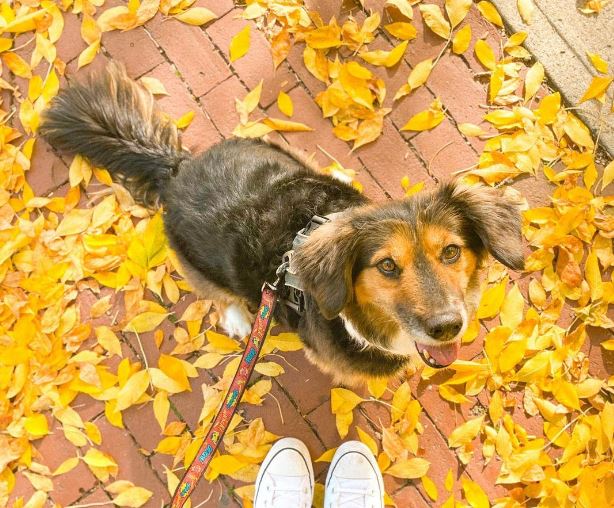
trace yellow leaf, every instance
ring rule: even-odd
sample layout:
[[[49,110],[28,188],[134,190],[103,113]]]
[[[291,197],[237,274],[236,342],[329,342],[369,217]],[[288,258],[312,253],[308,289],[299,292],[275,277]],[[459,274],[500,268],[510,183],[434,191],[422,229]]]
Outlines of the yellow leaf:
[[[248,51],[250,46],[250,25],[246,25],[240,32],[233,37],[230,43],[230,57],[231,63],[239,59],[245,55]]]
[[[302,343],[299,336],[295,333],[285,332],[287,333],[281,333],[278,335],[270,335],[267,339],[267,344],[268,344],[281,351],[286,352],[296,351],[302,349]]]
[[[168,399],[168,394],[163,391],[159,391],[154,398],[153,405],[153,409],[156,420],[160,426],[161,430],[165,429],[168,415],[170,408],[170,403]]]
[[[487,20],[496,25],[503,28],[503,22],[496,8],[492,3],[485,0],[481,0],[477,5],[477,7],[480,12]]]
[[[144,76],[139,79],[139,82],[153,95],[168,95],[164,85],[156,78]]]
[[[608,72],[608,64],[599,54],[587,52],[587,54],[592,64],[597,71],[604,74]]]
[[[217,15],[208,9],[203,7],[192,7],[183,12],[176,15],[174,17],[179,20],[185,23],[198,26],[206,24],[212,20],[217,19]]]
[[[155,452],[168,455],[175,455],[178,451],[181,444],[181,437],[175,436],[170,436],[162,439],[155,448]]]
[[[353,412],[344,413],[336,414],[335,417],[336,428],[341,439],[344,439],[347,435],[351,424],[353,420]]]
[[[500,316],[501,324],[514,330],[523,320],[524,308],[524,299],[517,285],[515,283],[511,289],[506,295],[501,308]]]
[[[552,393],[559,402],[570,408],[580,410],[580,402],[578,396],[576,387],[572,384],[562,379],[558,379],[553,381]]]
[[[378,50],[367,52],[363,52],[359,54],[362,59],[374,65],[389,67],[396,65],[403,55],[407,47],[409,41],[404,41],[390,51]]]
[[[424,489],[427,494],[431,500],[436,501],[438,500],[438,490],[436,484],[426,475],[421,477],[421,482]]]
[[[472,0],[445,0],[445,8],[451,23],[452,28],[454,28],[462,22],[465,18],[472,4]]]
[[[56,476],[67,473],[76,467],[79,463],[79,457],[71,457],[62,462],[53,472],[51,475]]]
[[[442,398],[456,404],[460,404],[470,402],[470,400],[461,393],[457,391],[454,387],[447,385],[439,385],[439,393]]]
[[[122,357],[123,355],[121,347],[121,343],[116,335],[109,327],[105,326],[100,326],[95,328],[95,333],[98,343],[107,351],[118,356]]]
[[[603,295],[603,284],[598,261],[595,251],[592,248],[587,257],[585,267],[585,277],[591,291],[591,301],[597,301],[601,299]]]
[[[24,419],[24,428],[29,435],[30,439],[37,439],[43,437],[49,433],[48,422],[45,416],[41,414],[35,414]]]
[[[92,448],[90,448],[82,458],[83,461],[90,466],[98,468],[117,467],[117,464],[112,457],[105,453],[99,450]]]
[[[261,121],[263,124],[271,129],[278,131],[294,132],[298,132],[313,131],[312,128],[302,123],[268,117]]]
[[[237,457],[230,455],[220,455],[211,459],[210,469],[218,474],[229,475],[233,474],[247,465],[245,462],[240,461]]]
[[[397,22],[385,25],[384,27],[390,34],[399,39],[407,41],[411,40],[415,38],[417,34],[415,27],[411,23],[403,22]]]
[[[451,492],[454,485],[454,478],[452,470],[450,469],[447,474],[444,483],[444,488],[449,492]]]
[[[484,417],[483,415],[476,418],[470,419],[453,430],[448,439],[448,443],[451,448],[456,448],[471,443],[476,437],[480,430]]]
[[[498,313],[505,298],[505,291],[508,279],[506,276],[502,281],[486,289],[482,295],[480,303],[476,315],[480,319],[485,319],[493,317]]]
[[[475,482],[462,476],[461,480],[464,493],[465,497],[470,505],[474,508],[489,508],[490,504],[487,496],[480,486]]]
[[[316,459],[315,460],[314,462],[331,462],[334,455],[337,449],[337,447],[330,449],[326,451]]]
[[[411,459],[398,460],[383,473],[399,478],[408,479],[416,479],[422,477],[427,473],[431,463],[427,460],[422,458],[409,458]]]
[[[413,15],[412,4],[409,0],[387,0],[385,5],[391,5],[396,7],[400,12],[402,14],[409,19],[413,19]]]
[[[603,172],[602,182],[601,186],[602,190],[607,186],[613,181],[614,181],[614,160],[613,160],[606,166]]]
[[[441,101],[437,98],[430,105],[429,109],[416,114],[403,126],[401,130],[404,131],[408,130],[419,131],[429,130],[434,128],[442,122],[445,116],[442,109]]]
[[[378,456],[378,447],[376,442],[373,438],[360,428],[361,427],[356,426],[356,428],[360,441],[369,447],[374,456]]]
[[[193,120],[195,116],[195,112],[193,111],[189,111],[183,115],[174,122],[177,128],[181,129],[185,129],[186,128],[190,125]]]
[[[148,370],[141,370],[132,375],[125,384],[118,392],[116,398],[116,411],[121,411],[136,403],[146,391],[149,385],[150,377]]]
[[[141,487],[133,486],[125,490],[119,494],[113,499],[113,503],[118,506],[125,507],[138,508],[142,506],[150,499],[153,494],[151,491]]]
[[[539,89],[544,78],[544,67],[540,62],[536,62],[527,72],[525,79],[525,88],[524,97],[525,101],[526,101],[533,97]]]
[[[9,53],[5,53],[1,55],[2,60],[5,64],[10,70],[14,75],[27,79],[33,78],[30,67],[18,54],[11,52]]]
[[[486,68],[492,71],[496,68],[496,61],[494,52],[487,42],[481,39],[476,42],[474,49],[476,55],[481,64]]]
[[[96,445],[100,445],[102,441],[102,436],[100,431],[98,427],[94,423],[90,422],[85,422],[85,432],[88,438]]]
[[[78,69],[82,68],[82,67],[91,63],[100,50],[100,39],[91,44],[84,50],[80,54],[78,60]]]
[[[592,79],[591,83],[586,91],[579,101],[581,103],[591,99],[598,99],[605,93],[607,89],[614,79],[613,77],[609,76],[596,76]]]
[[[479,126],[471,123],[462,123],[457,125],[460,132],[467,136],[482,136],[486,134],[486,131]]]
[[[280,91],[278,95],[277,102],[278,110],[288,117],[292,117],[293,113],[293,104],[292,100],[289,95],[282,91]]]
[[[439,6],[434,4],[420,4],[419,7],[425,22],[434,33],[447,40],[450,35],[451,29],[449,22],[444,17],[442,12]]]
[[[388,378],[369,378],[367,382],[368,392],[374,397],[378,399],[383,395],[387,388]]]
[[[586,147],[592,150],[594,146],[593,140],[589,130],[583,122],[578,119],[575,115],[569,113],[563,125],[563,130],[571,139],[575,143],[580,146]]]
[[[101,35],[101,31],[95,19],[88,14],[84,14],[83,20],[81,26],[81,35],[84,41],[89,45],[99,42]]]
[[[86,230],[90,223],[92,215],[92,209],[74,209],[64,216],[64,217],[56,229],[57,234],[61,236],[66,236],[81,233]]]
[[[432,59],[427,59],[418,63],[412,70],[408,78],[408,83],[411,90],[415,90],[426,82],[431,72],[432,68]]]
[[[261,362],[255,365],[255,369],[258,373],[269,376],[274,377],[283,374],[285,371],[283,367],[275,362]]]
[[[341,30],[334,19],[333,19],[330,24],[321,26],[307,33],[305,37],[305,41],[310,48],[317,49],[325,49],[338,47],[342,44],[340,39],[341,37]]]
[[[197,374],[194,368],[189,363],[175,357],[165,354],[161,354],[159,358],[158,365],[161,371],[174,381],[185,390],[190,391],[191,389],[190,383],[188,378]]]
[[[455,54],[461,54],[465,52],[468,48],[471,41],[472,35],[471,24],[467,24],[459,30],[458,30],[452,41],[452,49]]]
[[[351,412],[356,406],[363,401],[363,399],[350,390],[343,388],[333,388],[331,391],[331,410],[333,414],[338,414]]]
[[[529,25],[532,21],[532,18],[535,7],[532,0],[517,0],[517,5],[519,13],[525,24]]]
[[[167,313],[149,312],[144,312],[131,319],[129,323],[123,328],[124,332],[143,333],[151,331],[157,328],[168,315]]]
[[[559,92],[558,92],[545,96],[540,102],[539,107],[535,111],[543,124],[550,124],[554,122],[560,109],[561,101],[561,97]]]

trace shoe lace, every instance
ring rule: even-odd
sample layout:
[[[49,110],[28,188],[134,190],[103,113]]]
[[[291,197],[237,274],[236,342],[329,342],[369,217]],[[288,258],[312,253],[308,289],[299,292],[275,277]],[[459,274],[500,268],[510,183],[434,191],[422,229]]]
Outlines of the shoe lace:
[[[336,496],[336,508],[369,508],[375,505],[376,490],[372,482],[366,481],[363,479],[355,479],[339,478],[333,492]]]
[[[270,498],[269,496],[270,506],[297,506],[298,508],[309,507],[309,502],[307,496],[309,489],[309,485],[308,478],[303,475],[299,476],[271,475],[272,484],[269,488]]]

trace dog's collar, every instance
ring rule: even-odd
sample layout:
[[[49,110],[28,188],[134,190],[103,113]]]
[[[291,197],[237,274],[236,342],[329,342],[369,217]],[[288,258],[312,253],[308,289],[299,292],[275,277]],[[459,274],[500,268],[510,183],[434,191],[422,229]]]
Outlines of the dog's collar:
[[[292,249],[284,253],[281,264],[277,271],[277,275],[283,281],[284,289],[281,295],[281,302],[292,309],[300,315],[304,312],[305,301],[304,296],[304,287],[298,275],[294,260],[294,253],[307,239],[311,233],[321,226],[333,220],[344,212],[336,212],[324,216],[314,215],[306,226],[295,235],[292,245]]]

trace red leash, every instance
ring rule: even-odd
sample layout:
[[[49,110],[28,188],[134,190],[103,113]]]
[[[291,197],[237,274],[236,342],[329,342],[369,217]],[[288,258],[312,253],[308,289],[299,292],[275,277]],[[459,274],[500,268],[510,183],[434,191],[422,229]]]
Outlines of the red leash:
[[[276,285],[264,284],[262,292],[261,303],[240,363],[223,403],[216,416],[195,458],[187,469],[174,494],[171,504],[171,508],[182,508],[205,472],[219,445],[237,409],[260,352],[264,340],[270,325],[275,307],[278,299]]]

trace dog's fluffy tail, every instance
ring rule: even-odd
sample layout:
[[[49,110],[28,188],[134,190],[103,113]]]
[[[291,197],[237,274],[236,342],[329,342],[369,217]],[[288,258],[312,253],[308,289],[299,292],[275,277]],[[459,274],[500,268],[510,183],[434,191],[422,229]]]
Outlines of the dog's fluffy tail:
[[[177,129],[170,119],[158,109],[151,94],[127,76],[123,66],[111,63],[103,73],[96,74],[82,83],[72,85],[55,97],[43,115],[39,133],[54,147],[63,152],[85,156],[95,165],[106,168],[116,180],[125,185],[137,201],[147,206],[155,206],[160,202],[165,184],[177,171],[181,161],[189,157],[188,153],[182,150]]]

